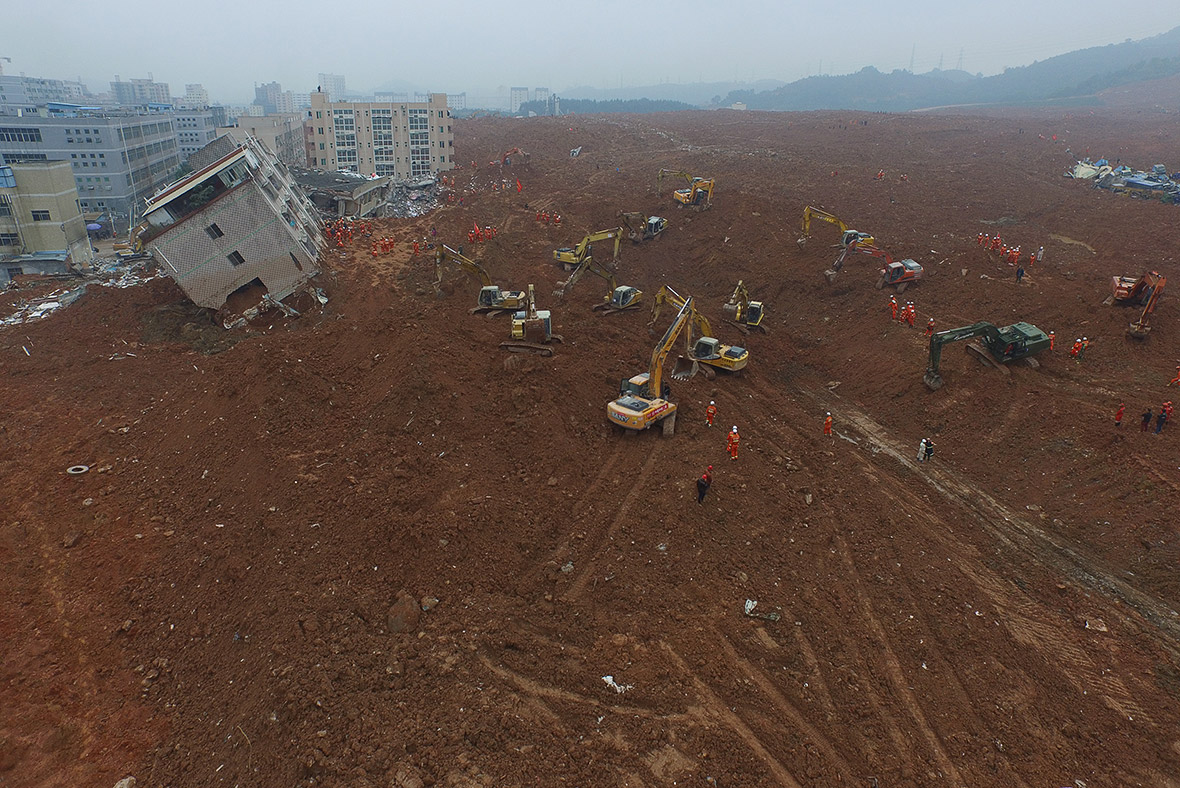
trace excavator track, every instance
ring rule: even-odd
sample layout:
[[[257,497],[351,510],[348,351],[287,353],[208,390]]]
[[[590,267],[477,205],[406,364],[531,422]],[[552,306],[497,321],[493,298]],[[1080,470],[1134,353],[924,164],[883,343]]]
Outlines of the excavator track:
[[[550,358],[553,354],[553,348],[544,344],[520,341],[505,341],[500,344],[500,348],[515,353],[530,353]]]

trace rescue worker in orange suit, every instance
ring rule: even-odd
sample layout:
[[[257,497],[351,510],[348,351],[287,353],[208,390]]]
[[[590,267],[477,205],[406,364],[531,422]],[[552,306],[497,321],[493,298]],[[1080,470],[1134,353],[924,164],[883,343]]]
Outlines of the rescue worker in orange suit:
[[[827,412],[824,420],[823,427],[823,434],[826,436],[832,436],[832,424],[833,420],[830,412]]]
[[[1120,403],[1117,410],[1115,417],[1115,424],[1116,428],[1121,426],[1125,410],[1125,403]]]
[[[714,467],[710,465],[704,473],[697,479],[698,504],[702,504],[703,500],[711,485],[711,473]]]
[[[731,460],[736,461],[738,453],[740,438],[736,424],[727,436],[727,450],[731,456]]]
[[[908,302],[906,309],[906,322],[910,327],[914,327],[916,315],[916,310],[913,302]]]
[[[924,336],[928,338],[932,336],[934,332],[935,320],[931,317],[928,321],[924,334]]]
[[[1070,355],[1076,360],[1080,361],[1079,355],[1082,351],[1082,340],[1079,338],[1074,340],[1075,341],[1070,351]]]
[[[1177,366],[1177,373],[1175,377],[1169,381],[1168,386],[1180,384],[1180,366]]]
[[[712,427],[714,419],[717,413],[717,408],[714,401],[710,401],[709,405],[705,408],[705,422],[708,427]]]
[[[536,222],[540,223],[542,220],[542,216],[541,211],[538,210],[536,213]]]
[[[1049,347],[1050,351],[1054,351],[1055,339],[1055,332],[1050,331],[1048,335],[1049,341]]]
[[[896,321],[897,319],[898,307],[895,295],[890,297],[891,320]]]

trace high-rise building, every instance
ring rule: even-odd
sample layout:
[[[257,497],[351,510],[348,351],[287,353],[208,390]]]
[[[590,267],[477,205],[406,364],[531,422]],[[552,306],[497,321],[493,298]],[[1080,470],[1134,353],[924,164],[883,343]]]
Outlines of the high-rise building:
[[[454,168],[454,139],[446,94],[432,93],[428,102],[357,102],[331,101],[328,92],[313,92],[308,119],[314,131],[311,136],[315,161],[308,164],[313,168],[326,171],[347,170],[363,174],[387,175],[399,179],[426,177]]]
[[[143,198],[149,197],[171,177],[180,164],[177,135],[172,116],[165,114],[149,115],[97,111],[52,115],[0,116],[0,152],[10,163],[56,161],[67,162],[72,170],[80,208],[85,212],[109,212],[122,218],[127,217]]]
[[[187,84],[184,98],[183,100],[186,107],[190,109],[200,109],[210,106],[209,92],[200,84]]]
[[[116,81],[111,82],[112,97],[118,105],[129,106],[140,106],[150,104],[171,104],[171,96],[168,84],[155,82],[150,79],[132,79],[128,81],[120,81],[116,75]]]
[[[546,87],[538,87],[533,89],[533,101],[541,103],[545,103],[549,101],[551,94],[550,89]]]
[[[30,255],[40,252],[64,251],[74,264],[88,263],[92,258],[92,251],[78,199],[70,164],[64,161],[44,161],[8,162],[0,154],[0,257],[8,255]],[[19,268],[5,267],[0,281],[5,281],[14,273],[30,273]]]
[[[84,101],[87,95],[86,87],[79,82],[19,76],[0,75],[0,115],[21,110],[30,110],[50,102],[61,102],[76,103]]]
[[[217,129],[217,135],[230,134],[238,143],[244,144],[250,136],[261,142],[285,164],[302,168],[308,167],[302,114],[297,113],[281,114],[259,117],[239,117],[235,126]]]
[[[281,84],[276,81],[255,87],[255,104],[262,106],[265,114],[275,114],[278,110],[278,105],[282,91]]]
[[[175,111],[173,117],[181,160],[186,162],[190,155],[203,147],[214,139],[217,135],[217,127],[214,112],[208,108],[198,109],[179,109]]]
[[[515,113],[519,111],[521,105],[529,100],[529,89],[526,87],[510,87],[510,112]]]
[[[342,75],[323,73],[318,74],[318,91],[328,94],[330,100],[341,101],[345,99],[346,89],[345,77]]]

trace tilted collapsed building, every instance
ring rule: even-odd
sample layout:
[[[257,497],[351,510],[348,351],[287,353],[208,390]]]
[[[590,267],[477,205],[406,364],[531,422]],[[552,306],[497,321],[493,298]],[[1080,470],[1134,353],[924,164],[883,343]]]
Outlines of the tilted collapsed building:
[[[294,182],[287,168],[268,150],[251,137],[241,144],[230,144],[224,136],[209,145],[228,150],[193,174],[161,191],[147,202],[140,240],[187,295],[199,306],[220,310],[232,293],[259,280],[271,300],[279,301],[291,295],[319,271],[317,264],[324,242],[313,207]]]

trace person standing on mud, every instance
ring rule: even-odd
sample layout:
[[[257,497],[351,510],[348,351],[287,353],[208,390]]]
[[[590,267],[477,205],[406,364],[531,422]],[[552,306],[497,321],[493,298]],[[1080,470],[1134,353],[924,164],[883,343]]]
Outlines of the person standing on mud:
[[[926,439],[925,457],[925,461],[927,462],[931,461],[934,453],[934,444],[930,439]]]
[[[717,413],[717,408],[714,401],[711,400],[705,411],[705,417],[707,427],[712,427]]]
[[[1115,417],[1115,424],[1116,428],[1121,427],[1121,423],[1124,415],[1125,409],[1125,403],[1120,403],[1117,410]]]
[[[1149,430],[1150,423],[1154,413],[1150,407],[1141,415],[1141,431],[1146,432]]]
[[[833,421],[831,413],[827,411],[823,424],[823,434],[826,436],[832,436],[832,421]]]
[[[1016,272],[1016,281],[1018,284],[1022,282],[1025,272],[1023,265],[1018,265]]]
[[[918,449],[917,457],[917,461],[921,462],[925,462],[926,453],[927,439],[923,438],[920,442]]]
[[[697,501],[699,505],[703,503],[703,500],[711,485],[711,473],[714,467],[710,465],[704,473],[697,479],[697,487],[698,497]]]
[[[736,461],[738,454],[740,439],[737,426],[734,425],[730,433],[727,434],[727,450],[731,457],[731,460]]]

